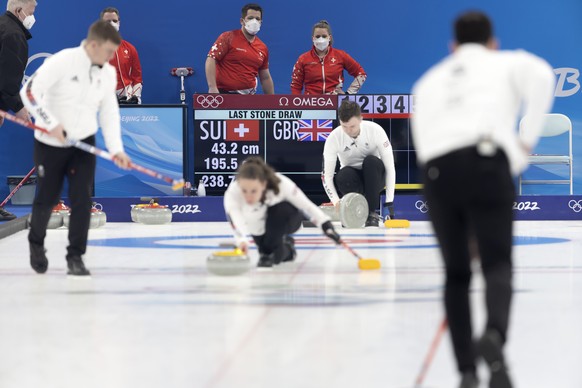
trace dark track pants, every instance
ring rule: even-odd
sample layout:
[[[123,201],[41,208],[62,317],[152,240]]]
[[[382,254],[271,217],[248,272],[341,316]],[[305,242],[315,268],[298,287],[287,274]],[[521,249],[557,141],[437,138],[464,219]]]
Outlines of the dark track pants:
[[[281,259],[287,257],[289,253],[283,241],[283,236],[292,234],[300,228],[302,222],[305,218],[302,212],[290,203],[285,201],[268,208],[265,229],[265,234],[258,236],[252,235],[260,254],[268,254],[275,253],[276,257]]]
[[[47,225],[51,215],[52,209],[59,201],[65,176],[69,184],[69,195],[71,211],[68,238],[67,257],[83,255],[86,251],[92,201],[91,197],[96,163],[96,156],[73,147],[67,148],[53,147],[35,140],[34,147],[34,159],[38,177],[37,193],[33,204],[31,224],[28,239],[31,244],[43,245],[46,234]],[[91,145],[95,145],[95,136],[82,140]]]
[[[339,192],[342,196],[349,193],[354,192],[364,195],[368,203],[369,212],[374,212],[379,207],[379,198],[380,192],[385,188],[385,167],[381,160],[376,156],[370,155],[364,159],[361,170],[351,167],[345,167],[340,169],[334,177],[334,183]]]
[[[475,369],[475,351],[473,342],[468,290],[471,278],[469,239],[475,237],[486,284],[487,327],[497,330],[505,341],[507,332],[512,289],[512,208],[515,195],[514,185],[505,153],[498,151],[494,157],[480,156],[474,146],[456,151],[430,161],[424,168],[425,193],[430,217],[434,227],[446,268],[446,281],[444,301],[457,363],[460,371]]]

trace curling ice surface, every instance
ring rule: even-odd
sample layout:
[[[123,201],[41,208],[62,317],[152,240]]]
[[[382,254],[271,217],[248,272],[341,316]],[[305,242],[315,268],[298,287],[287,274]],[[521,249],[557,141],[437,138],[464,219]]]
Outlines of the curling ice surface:
[[[380,271],[360,271],[355,258],[343,248],[336,248],[314,228],[302,229],[295,237],[298,253],[296,262],[278,266],[269,272],[256,272],[257,251],[250,249],[251,270],[239,276],[216,276],[208,273],[206,259],[212,252],[223,250],[218,243],[232,238],[227,223],[180,223],[152,225],[108,223],[100,228],[90,230],[90,244],[84,259],[93,278],[82,282],[67,279],[65,262],[67,230],[49,230],[46,241],[49,270],[42,276],[29,269],[26,231],[0,240],[0,387],[103,388],[213,387],[390,388],[411,387],[443,315],[441,298],[443,271],[432,230],[427,222],[413,222],[410,229],[338,229],[347,242],[363,257],[375,257],[383,263]],[[582,257],[582,222],[517,222],[516,227],[515,292],[507,355],[517,387],[546,388],[581,388],[582,332]],[[452,357],[449,336],[445,334],[423,386],[436,388],[457,387],[458,379]],[[480,332],[484,321],[482,276],[476,273],[472,285],[476,329]],[[486,374],[481,373],[481,388],[487,387]]]

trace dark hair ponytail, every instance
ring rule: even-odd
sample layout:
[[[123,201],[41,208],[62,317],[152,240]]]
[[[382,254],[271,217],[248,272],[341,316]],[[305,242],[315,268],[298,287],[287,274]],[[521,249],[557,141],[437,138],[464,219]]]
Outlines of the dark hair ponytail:
[[[246,159],[239,168],[237,173],[237,177],[243,179],[259,180],[261,182],[266,182],[266,189],[271,190],[277,195],[279,192],[279,186],[280,180],[276,175],[274,169],[264,162],[264,160],[260,157],[254,156]]]

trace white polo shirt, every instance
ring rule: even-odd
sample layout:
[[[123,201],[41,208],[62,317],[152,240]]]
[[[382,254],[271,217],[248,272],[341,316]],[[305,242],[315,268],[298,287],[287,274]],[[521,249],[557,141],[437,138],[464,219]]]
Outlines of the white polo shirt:
[[[383,128],[378,124],[370,121],[362,120],[360,126],[360,133],[355,139],[350,136],[339,126],[332,131],[326,140],[323,153],[323,168],[322,177],[324,188],[330,200],[334,205],[338,203],[340,199],[333,181],[337,161],[339,158],[341,168],[348,166],[358,169],[362,168],[364,158],[369,155],[373,155],[381,159],[385,169],[386,202],[393,202],[395,186],[395,171],[393,151],[389,140]]]

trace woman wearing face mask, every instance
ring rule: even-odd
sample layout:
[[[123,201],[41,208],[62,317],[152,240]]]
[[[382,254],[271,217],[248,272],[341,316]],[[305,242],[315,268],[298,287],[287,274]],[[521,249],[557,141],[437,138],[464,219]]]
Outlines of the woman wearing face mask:
[[[238,248],[247,253],[249,244],[247,236],[251,235],[257,247],[260,257],[258,264],[259,269],[267,269],[282,262],[294,261],[296,255],[294,240],[290,235],[298,230],[306,216],[314,223],[321,227],[325,235],[339,244],[340,237],[335,231],[329,218],[314,204],[307,197],[290,179],[281,174],[277,173],[259,157],[250,157],[243,162],[238,171],[236,180],[230,184],[225,193],[224,200],[225,211],[233,229]]]
[[[315,24],[312,30],[312,39],[313,45],[310,51],[303,53],[298,59],[294,66],[292,74],[291,88],[292,94],[300,94],[304,88],[304,94],[357,94],[366,79],[366,73],[359,63],[344,51],[332,47],[333,39],[330,25],[326,20],[322,20]],[[344,93],[343,87],[344,79],[343,74],[344,69],[355,79]]]

